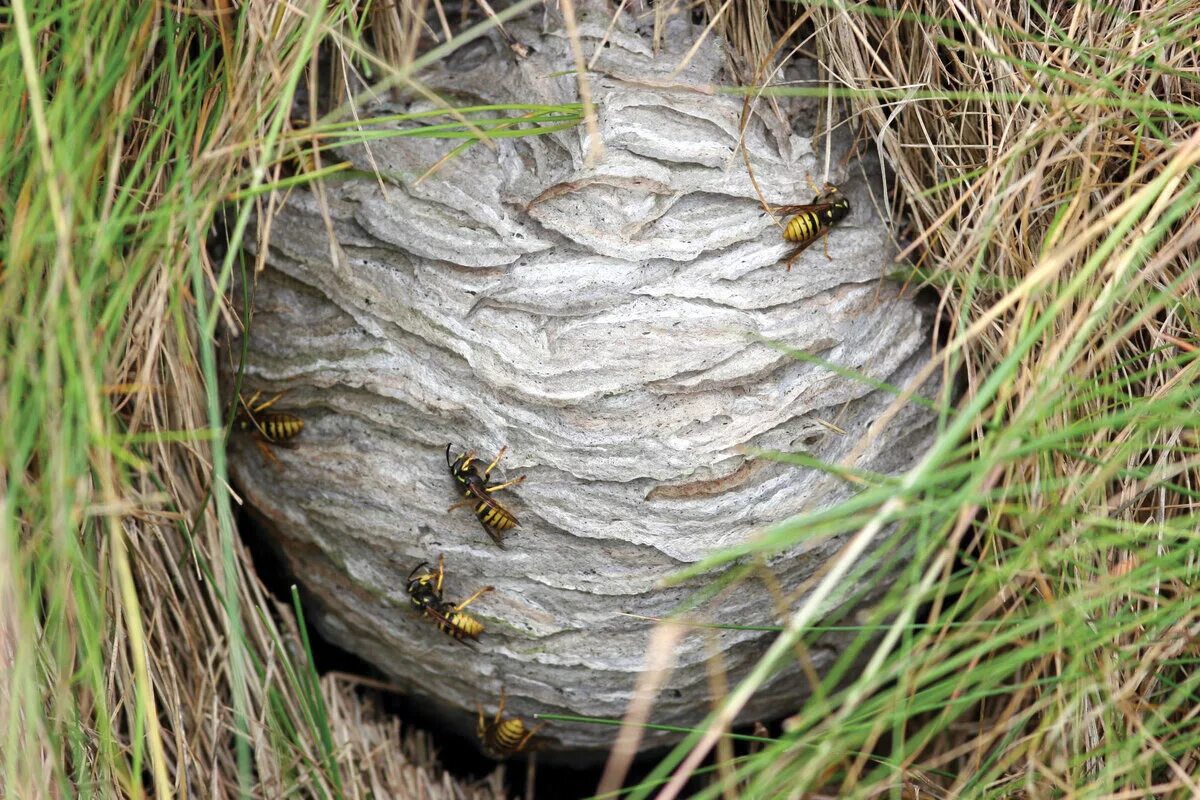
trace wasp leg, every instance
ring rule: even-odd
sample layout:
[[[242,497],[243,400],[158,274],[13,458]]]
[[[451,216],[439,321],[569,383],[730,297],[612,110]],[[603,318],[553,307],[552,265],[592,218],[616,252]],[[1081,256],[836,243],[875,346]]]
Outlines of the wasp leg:
[[[501,720],[505,706],[506,698],[506,691],[504,687],[502,687],[499,698],[499,703],[498,708],[494,722],[494,724],[498,724]]]
[[[494,590],[494,586],[485,586],[477,591],[465,600],[456,605],[453,609],[457,612],[461,611],[470,604],[483,595]]]
[[[487,478],[492,470],[495,468],[507,450],[507,444],[500,449],[500,450],[494,460],[487,467],[483,474],[483,478]]]
[[[516,753],[521,752],[524,748],[529,740],[539,731],[546,726],[547,722],[542,722],[529,730],[526,734],[514,748],[512,752]]]
[[[469,450],[461,456],[462,462],[461,469],[466,470],[470,468],[471,464],[475,459],[476,454],[474,450]]]
[[[810,188],[815,193],[813,194],[819,197],[837,189],[837,185],[827,182],[829,181],[824,182],[821,188],[818,188],[810,173],[806,172],[806,181]]]
[[[787,267],[787,271],[791,271],[793,262],[810,246],[815,242],[817,238],[827,237],[830,229],[826,228],[815,237],[809,241],[797,247],[789,256],[786,263]],[[832,259],[828,254],[827,245],[828,240],[826,238],[826,257]]]
[[[484,490],[489,493],[504,489],[522,483],[527,476],[523,475],[517,478],[495,486],[489,486]]]
[[[239,399],[247,412],[252,412],[252,408],[262,394],[261,390],[257,390],[248,401],[243,397],[239,395]]]
[[[475,497],[469,497],[448,507],[447,512],[466,506],[470,504],[474,501]]]
[[[280,392],[270,399],[261,403],[257,402],[262,395],[262,391],[258,390],[247,400],[244,398],[239,398],[247,413],[252,415],[267,409],[278,401],[283,396],[285,392]]]
[[[793,263],[808,246],[809,242],[794,249],[787,259],[786,266],[787,271],[791,271]]]
[[[267,409],[278,401],[283,396],[284,392],[280,392],[269,400],[258,405],[253,408],[254,413],[258,413]],[[255,399],[262,393],[260,392],[256,392]]]
[[[277,468],[281,467],[278,457],[274,453],[270,445],[265,441],[256,437],[255,442],[260,451],[268,462]]]
[[[441,596],[444,576],[444,554],[439,554],[437,574],[436,591],[439,597]]]

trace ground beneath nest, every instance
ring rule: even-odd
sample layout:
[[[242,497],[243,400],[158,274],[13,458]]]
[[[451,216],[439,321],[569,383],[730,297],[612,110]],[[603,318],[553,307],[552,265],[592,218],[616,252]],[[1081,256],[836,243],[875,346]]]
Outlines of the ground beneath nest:
[[[431,736],[439,761],[431,767],[441,767],[457,781],[467,784],[482,782],[497,768],[503,768],[503,784],[510,797],[550,800],[580,800],[594,796],[604,768],[602,759],[585,765],[544,762],[546,758],[497,762],[483,755],[473,739],[462,735],[450,727],[418,697],[379,689],[369,684],[376,682],[387,682],[387,678],[367,662],[329,642],[310,624],[307,630],[317,674],[340,673],[347,676],[360,676],[365,679],[356,692],[385,713],[397,717],[404,728],[421,730]],[[291,606],[291,586],[297,582],[250,514],[241,509],[237,518],[239,532],[252,560],[256,574],[278,602]],[[643,754],[635,761],[625,782],[626,787],[635,785],[646,778],[666,751],[658,750]],[[685,797],[706,784],[695,778],[688,786]],[[736,732],[749,734],[754,732],[747,728]]]

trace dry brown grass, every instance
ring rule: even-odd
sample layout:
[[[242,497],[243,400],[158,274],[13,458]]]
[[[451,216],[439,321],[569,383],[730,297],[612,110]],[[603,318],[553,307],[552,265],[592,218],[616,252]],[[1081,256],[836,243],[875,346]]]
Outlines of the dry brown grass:
[[[437,766],[443,755],[436,751],[428,734],[404,728],[395,716],[380,711],[357,689],[356,682],[347,681],[336,673],[322,677],[322,688],[329,710],[330,725],[344,776],[344,796],[348,798],[427,798],[431,800],[497,800],[507,797],[503,769],[494,770],[485,779],[473,784],[454,777]],[[445,757],[451,761],[455,754],[449,753]]]
[[[329,675],[318,683],[342,783],[331,778],[312,703],[284,664],[304,660],[288,611],[276,609],[212,499],[214,455],[204,432],[210,428],[212,365],[205,366],[201,291],[224,286],[200,244],[218,207],[259,168],[273,171],[289,78],[309,67],[303,10],[318,7],[249,1],[236,28],[232,3],[160,8],[128,40],[134,59],[111,88],[109,117],[134,120],[128,128],[98,130],[91,184],[110,188],[76,199],[43,154],[38,168],[0,188],[7,264],[0,307],[11,352],[0,373],[6,386],[61,331],[80,358],[44,368],[47,397],[18,398],[43,410],[37,445],[23,462],[6,441],[0,538],[0,717],[8,727],[4,787],[10,797],[68,794],[87,785],[98,796],[498,797],[504,795],[496,776],[477,788],[463,788],[436,767],[427,739],[402,733],[348,685]],[[1200,150],[1200,57],[1186,21],[1200,13],[1200,2],[1117,3],[1102,14],[1092,5],[1052,2],[1043,18],[1028,3],[905,3],[874,16],[864,8],[812,5],[813,34],[799,52],[818,56],[832,86],[851,90],[844,105],[864,149],[877,149],[893,170],[885,202],[894,202],[924,277],[941,291],[948,346],[941,352],[948,380],[959,366],[968,399],[1018,347],[1024,349],[1010,384],[976,421],[975,438],[986,441],[995,422],[1043,405],[1066,377],[1076,385],[1128,380],[1130,397],[1157,398],[1194,381],[1199,212],[1187,194]],[[1139,524],[1194,514],[1195,419],[1157,424],[1150,436],[1136,417],[1127,426],[1098,428],[1083,447],[1008,459],[988,485],[1022,494],[1019,515],[1000,502],[983,508],[973,554],[981,562],[1002,561],[1013,540],[990,535],[1000,530],[1020,540],[1066,503],[1096,518]],[[1113,717],[1065,707],[1032,679],[1062,672],[1055,656],[1023,672],[1028,681],[1001,698],[981,704],[971,722],[948,727],[899,771],[951,797],[987,754],[1000,752],[1017,795],[1026,777],[1048,787],[1081,745],[1095,746]],[[179,51],[212,46],[216,79],[194,101],[205,123],[192,140],[157,139],[168,81],[153,73],[170,14],[205,21]],[[76,280],[96,245],[70,203],[100,209],[99,220],[132,228],[122,248],[105,251],[116,283],[135,268],[114,341],[103,345],[70,314],[81,290]],[[1155,708],[1157,664],[1187,653],[1198,631],[1186,621],[1145,643],[1129,632],[1112,646],[1134,654],[1102,677],[1119,703],[1121,723],[1136,729]],[[797,17],[766,3],[705,1],[733,42],[743,77],[752,73],[777,46],[774,37]],[[377,50],[392,68],[410,63],[420,49],[424,10],[456,26],[458,10],[415,0],[369,6]],[[987,610],[996,620],[1022,614],[1033,597],[1056,598],[1070,574],[1025,569]],[[366,4],[349,4],[314,32],[328,39],[337,67],[328,83],[353,85],[346,32]],[[142,212],[165,211],[169,219],[107,220],[117,184],[100,178],[140,171]],[[57,124],[26,97],[19,109],[31,127],[5,130],[12,153],[28,146],[35,163]],[[1160,794],[1194,791],[1195,760],[1147,735],[1146,749],[1171,750]],[[1047,429],[1067,429],[1110,409],[1110,395],[1061,404],[1043,421]],[[1193,591],[1175,579],[1113,594],[1113,609],[1156,604]],[[24,79],[31,87],[52,58],[41,47],[53,32],[27,29]],[[1123,579],[1147,558],[1115,546],[1095,573]],[[240,787],[235,732],[244,725],[252,747],[252,763]],[[1115,242],[1105,238],[1142,202],[1138,226]],[[118,434],[144,438],[133,460],[110,444]],[[71,599],[38,617],[21,598]],[[79,397],[64,393],[63,369],[80,368]],[[31,583],[32,552],[49,564],[47,583]],[[1060,494],[1026,491],[1049,475],[1062,478]],[[90,424],[86,453],[71,439],[72,424]],[[235,304],[219,312],[234,327],[244,322]],[[0,414],[11,425],[18,413],[6,396]],[[24,306],[17,285],[48,303]],[[88,558],[58,557],[83,541]],[[101,677],[85,675],[90,658],[105,665]],[[1170,710],[1174,720],[1195,715],[1192,705]],[[83,410],[75,418],[61,410],[70,401]],[[151,434],[183,430],[183,441]]]
[[[876,147],[894,169],[892,192],[912,243],[906,249],[940,288],[950,345],[945,363],[964,366],[968,395],[1009,354],[1035,318],[1049,313],[1054,321],[1026,356],[1001,408],[990,407],[986,416],[1016,414],[1030,396],[1041,396],[1046,378],[1068,373],[1076,380],[1107,382],[1137,366],[1151,373],[1134,391],[1150,397],[1172,378],[1169,358],[1194,348],[1195,332],[1186,301],[1196,297],[1195,262],[1200,253],[1200,211],[1185,193],[1200,152],[1200,122],[1181,110],[1197,107],[1200,55],[1187,31],[1171,21],[1200,11],[1196,3],[1116,3],[1103,12],[1086,4],[1052,3],[1044,20],[1026,3],[946,7],[935,3],[905,2],[900,12],[945,20],[941,26],[821,9],[814,12],[817,38],[833,83],[865,94],[849,100],[851,124],[866,125],[862,147]],[[1108,491],[1116,513],[1180,515],[1194,509],[1187,498],[1163,496],[1146,505],[1134,501],[1144,487],[1119,479]],[[1082,482],[1120,434],[1106,431],[1089,451],[1051,465],[1065,477]],[[1139,199],[1149,205],[1130,235],[1108,249],[1104,241]],[[1063,290],[1098,253],[1104,262],[1088,290],[1066,297]],[[1138,239],[1182,206],[1161,242]],[[1050,424],[1066,427],[1097,410],[1083,403]],[[1093,315],[1116,292],[1130,296],[1102,320]],[[1135,259],[1138,247],[1153,251],[1145,265]],[[1147,304],[1147,290],[1165,292]],[[1012,469],[1023,471],[1037,466],[1019,462]]]
[[[1200,4],[1172,2],[1050,3],[1043,13],[1031,3],[944,3],[908,0],[877,14],[862,6],[812,5],[812,47],[831,85],[846,96],[844,121],[893,169],[881,195],[893,201],[906,254],[918,261],[922,277],[940,291],[944,347],[940,354],[948,385],[963,371],[964,407],[1007,360],[1016,368],[973,425],[973,439],[990,442],[997,424],[1037,415],[1039,432],[1066,432],[1078,447],[1039,449],[1005,460],[987,479],[998,500],[965,509],[956,536],[977,530],[970,557],[999,565],[1049,528],[1048,552],[1071,547],[1097,519],[1134,528],[1190,518],[1196,511],[1195,415],[1182,407],[1176,419],[1139,418],[1135,409],[1195,380],[1197,261],[1200,256],[1200,207],[1193,194],[1200,144],[1200,56],[1190,24]],[[1078,786],[1067,764],[1082,751],[1102,750],[1106,735],[1117,738],[1106,708],[1133,731],[1164,686],[1155,667],[1189,652],[1195,616],[1192,612],[1162,641],[1142,641],[1139,626],[1095,649],[1096,664],[1114,664],[1117,654],[1137,654],[1100,677],[1120,700],[1098,694],[1076,709],[1074,695],[1034,688],[1038,681],[1069,682],[1079,653],[1052,654],[1021,671],[1014,691],[979,706],[974,721],[947,730],[912,761],[916,775],[941,768],[959,777],[936,779],[948,797],[958,794],[987,757],[1006,759],[1014,795],[1030,777],[1038,791]],[[1050,556],[1042,566],[1035,561],[989,609],[994,620],[1015,619],[1074,591],[1087,564],[1060,568]],[[1190,777],[1197,761],[1143,726],[1144,748],[1168,762],[1156,794],[1197,791]],[[1172,579],[1112,593],[1113,615],[1156,607],[1155,595],[1187,598],[1194,590]],[[1116,546],[1089,567],[1101,576],[1127,575],[1139,556]],[[1127,420],[1077,436],[1074,431],[1119,409],[1134,411]],[[1197,706],[1186,703],[1171,712],[1184,731]],[[1131,761],[1128,780],[1129,791],[1141,785]],[[1104,759],[1081,773],[1097,777]],[[1167,536],[1158,553],[1177,547]],[[1109,238],[1133,218],[1127,234]]]
[[[1168,168],[1182,172],[1190,165],[1197,125],[1185,115],[1160,112],[1158,136],[1146,135],[1146,112],[1130,106],[1139,100],[1195,107],[1200,54],[1182,31],[1166,26],[1167,17],[1195,12],[1200,6],[1184,3],[1117,3],[1109,13],[1089,10],[1088,4],[1051,3],[1048,19],[1037,19],[1030,4],[1020,3],[954,8],[940,29],[915,22],[815,9],[816,36],[833,83],[866,94],[851,101],[851,123],[868,125],[863,147],[875,146],[895,171],[895,190],[915,238],[910,251],[958,288],[984,272],[993,284],[944,294],[949,318],[976,327],[974,331],[958,322],[950,334],[963,337],[970,384],[978,383],[978,372],[1007,352],[1029,304],[1044,304],[1052,288],[1093,252],[1114,223],[1120,206]],[[1196,257],[1194,216],[1187,216],[1139,280],[1164,283]],[[1174,322],[1147,320],[1124,335],[1138,353],[1165,334],[1186,340],[1192,332]],[[939,19],[950,9],[935,3],[902,3],[901,13]],[[1115,352],[1101,351],[1083,366],[1098,371]],[[1177,30],[1173,41],[1150,35],[1159,29]],[[1036,372],[1040,354],[1030,358],[1030,372]],[[954,44],[938,44],[937,37],[958,38]],[[1063,325],[1081,323],[1064,314]],[[1148,309],[1129,309],[1146,318]],[[1047,340],[1064,339],[1057,330]],[[1145,217],[1147,230],[1157,217]]]
[[[291,614],[266,595],[234,530],[228,493],[212,490],[224,468],[209,431],[222,435],[212,336],[218,321],[236,328],[246,322],[237,299],[226,302],[230,273],[204,246],[218,210],[232,208],[228,233],[246,220],[228,199],[280,176],[295,79],[307,75],[310,91],[320,92],[314,46],[324,40],[335,56],[355,51],[351,28],[368,4],[214,3],[210,6],[53,4],[52,12],[33,1],[5,9],[0,52],[22,79],[6,94],[4,183],[0,185],[0,263],[6,263],[0,333],[10,351],[0,363],[5,431],[0,487],[0,717],[5,723],[0,794],[9,797],[72,796],[493,798],[505,796],[498,775],[470,787],[441,770],[427,738],[404,733],[343,682],[313,678]],[[427,4],[416,1],[370,6],[377,42],[395,74],[416,56],[413,20]],[[280,194],[268,191],[256,208],[267,220]],[[239,731],[249,759],[239,765]]]
[[[335,796],[486,800],[506,796],[498,773],[476,788],[445,773],[426,735],[401,732],[400,722],[380,713],[350,685],[328,676],[320,681],[319,690],[341,778],[329,768],[319,734],[324,725],[284,662],[289,659],[303,671],[307,656],[288,607],[277,607],[265,592],[238,540],[223,541],[222,521],[209,493],[213,476],[211,452],[198,442],[184,449],[166,443],[154,446],[135,494],[150,496],[160,480],[179,515],[175,520],[149,516],[130,522],[134,579],[150,613],[146,624],[150,671],[160,702],[166,756],[176,791],[193,796],[224,797],[248,789],[254,797]],[[278,118],[291,110],[276,103],[288,93],[287,78],[301,70],[312,93],[321,91],[316,63],[297,63],[306,51],[297,40],[312,20],[298,9],[266,2],[249,4],[243,17],[251,22],[237,37],[225,24],[220,27],[225,63],[232,66],[219,122],[225,135],[196,152],[196,162],[211,165],[214,183],[237,183],[247,170],[264,167],[278,178],[282,165],[263,152]],[[129,309],[131,340],[109,381],[170,387],[166,393],[137,393],[127,411],[130,431],[201,430],[207,423],[205,376],[194,355],[196,343],[180,338],[168,311],[173,281],[182,280],[182,264],[168,264]],[[370,4],[370,21],[380,58],[376,65],[399,70],[416,58],[427,3],[410,0],[388,5]],[[244,687],[230,671],[230,646],[240,635],[229,627],[222,591],[235,587],[248,668]],[[345,32],[367,4],[351,4],[317,24],[316,34],[346,55],[352,50]],[[251,785],[239,787],[237,756],[230,734],[238,728],[237,694],[243,693],[253,760]],[[234,573],[205,576],[199,564],[222,565],[224,547],[232,547]],[[234,298],[220,311],[225,322],[238,329],[247,324]],[[280,197],[271,192],[257,206],[260,219],[268,220]],[[353,73],[346,58],[334,58],[337,78]],[[193,531],[190,541],[173,522],[186,521]],[[205,266],[214,286],[221,265]],[[207,233],[198,229],[187,232],[194,241]],[[264,224],[259,234],[269,237],[270,225]],[[291,728],[291,739],[278,735]]]
[[[1041,633],[967,661],[961,679],[938,675],[939,662],[976,645],[948,627],[931,638],[914,634],[894,675],[901,687],[885,691],[865,737],[836,730],[849,712],[841,704],[811,715],[801,738],[748,768],[750,792],[802,790],[824,785],[826,770],[839,777],[826,796],[891,792],[957,796],[987,790],[999,796],[1196,796],[1195,635],[1200,627],[1189,542],[1197,507],[1195,366],[1200,218],[1195,167],[1200,158],[1200,53],[1195,46],[1196,3],[937,3],[924,0],[878,4],[805,3],[770,26],[775,42],[765,46],[760,24],[773,4],[748,3],[739,18],[715,0],[704,6],[755,69],[754,76],[776,84],[775,54],[816,58],[825,84],[778,90],[822,98],[831,123],[851,127],[862,151],[877,153],[890,168],[878,199],[892,213],[904,255],[918,264],[909,279],[935,288],[940,298],[938,363],[946,386],[962,385],[956,406],[967,414],[961,455],[943,466],[977,465],[968,492],[950,491],[939,509],[937,480],[925,480],[916,496],[893,496],[881,509],[920,506],[945,537],[925,576],[948,586],[956,557],[976,565],[957,574],[957,589],[932,592],[929,628],[958,620]],[[659,798],[672,798],[733,713],[727,704],[695,750],[675,768],[675,779]],[[997,696],[952,712],[943,696],[976,692]],[[907,703],[938,702],[938,710],[897,719]],[[897,729],[922,742],[895,755]],[[988,594],[977,606],[958,605],[978,587]],[[860,704],[876,690],[856,686],[850,693]],[[874,759],[891,756],[890,775],[881,775]]]

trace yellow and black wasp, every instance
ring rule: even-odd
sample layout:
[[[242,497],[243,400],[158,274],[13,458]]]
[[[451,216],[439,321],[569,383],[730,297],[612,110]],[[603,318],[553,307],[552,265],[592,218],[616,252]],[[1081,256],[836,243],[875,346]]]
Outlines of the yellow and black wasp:
[[[506,759],[522,751],[533,736],[547,724],[541,722],[530,730],[520,718],[503,718],[505,703],[505,692],[501,690],[499,705],[495,716],[490,723],[485,719],[482,707],[477,703],[478,718],[477,731],[485,752],[489,757],[499,760]]]
[[[488,478],[507,450],[507,446],[501,448],[496,457],[481,474],[478,469],[474,451],[468,451],[451,462],[450,455],[452,444],[448,444],[446,450],[446,461],[452,475],[464,492],[464,499],[453,505],[448,510],[472,504],[475,516],[496,544],[503,548],[503,533],[519,525],[517,518],[492,497],[492,493],[518,484],[525,480],[524,475],[497,485],[489,485]]]
[[[269,400],[259,403],[262,392],[257,390],[248,401],[239,394],[239,409],[235,418],[235,424],[241,430],[252,434],[260,450],[269,461],[278,463],[278,459],[271,451],[267,444],[275,445],[290,441],[298,435],[304,427],[304,420],[291,413],[269,410],[283,395],[282,391]]]
[[[462,610],[482,595],[493,590],[493,586],[485,586],[460,603],[456,604],[445,601],[442,591],[444,576],[444,556],[440,554],[436,571],[432,570],[427,562],[422,562],[409,574],[407,588],[412,606],[430,618],[440,630],[460,641],[467,639],[477,640],[484,629],[484,624]]]
[[[791,252],[787,260],[787,268],[789,272],[795,259],[808,247],[820,238],[828,234],[833,225],[847,217],[851,211],[848,199],[841,194],[837,187],[831,184],[826,184],[823,190],[817,193],[810,204],[781,206],[774,210],[782,215],[792,215],[784,227],[783,236],[786,241],[797,243],[797,247]]]

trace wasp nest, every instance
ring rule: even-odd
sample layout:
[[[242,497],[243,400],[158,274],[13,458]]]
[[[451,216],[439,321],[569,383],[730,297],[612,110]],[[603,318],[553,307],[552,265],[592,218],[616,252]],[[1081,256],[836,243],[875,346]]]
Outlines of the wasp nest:
[[[658,52],[627,15],[607,34],[609,14],[582,7],[578,24],[586,58],[602,48],[589,75],[604,153],[592,163],[587,127],[472,147],[421,182],[415,180],[448,151],[446,141],[394,138],[338,154],[383,178],[346,180],[310,194],[295,191],[276,220],[257,291],[246,381],[251,389],[288,393],[275,407],[304,417],[304,433],[271,464],[243,437],[234,440],[234,477],[313,603],[313,619],[326,638],[367,660],[462,727],[473,729],[476,701],[493,710],[503,687],[511,714],[556,713],[614,718],[623,715],[644,658],[651,623],[622,613],[665,616],[701,584],[662,589],[664,576],[780,521],[849,496],[851,488],[827,474],[753,456],[760,450],[803,451],[830,462],[846,456],[892,397],[780,350],[779,343],[893,385],[905,385],[927,359],[930,314],[883,277],[894,253],[859,168],[840,178],[853,211],[836,228],[784,270],[790,247],[761,205],[738,147],[742,99],[712,91],[724,81],[722,44],[711,36],[677,73],[699,30],[679,21]],[[576,101],[569,40],[548,16],[549,29],[509,28],[529,50],[523,58],[499,38],[471,43],[424,83],[459,104]],[[807,202],[824,172],[824,142],[798,135],[770,108],[753,115],[742,139],[762,193],[773,204]],[[733,681],[764,652],[771,633],[726,630],[689,636],[678,647],[676,669],[653,710],[655,723],[693,725],[710,702],[705,662],[716,648]],[[510,449],[490,479],[528,478],[493,497],[521,520],[499,549],[467,507],[446,510],[461,496],[446,465],[446,445],[477,450],[483,466],[505,445]],[[444,598],[455,601],[492,585],[467,611],[487,628],[475,645],[455,641],[410,606],[405,583],[414,566],[446,555]],[[886,473],[904,469],[933,435],[930,417],[906,410],[863,453],[858,466]],[[710,609],[712,622],[776,625],[769,594],[747,585]],[[785,670],[749,704],[743,719],[764,718],[802,703],[807,684]],[[555,724],[540,733],[541,748],[578,751],[606,747],[612,727]],[[771,567],[785,589],[813,575],[841,543],[835,539],[788,554]],[[818,670],[838,655],[834,642],[810,653]],[[835,136],[833,165],[847,149]]]

